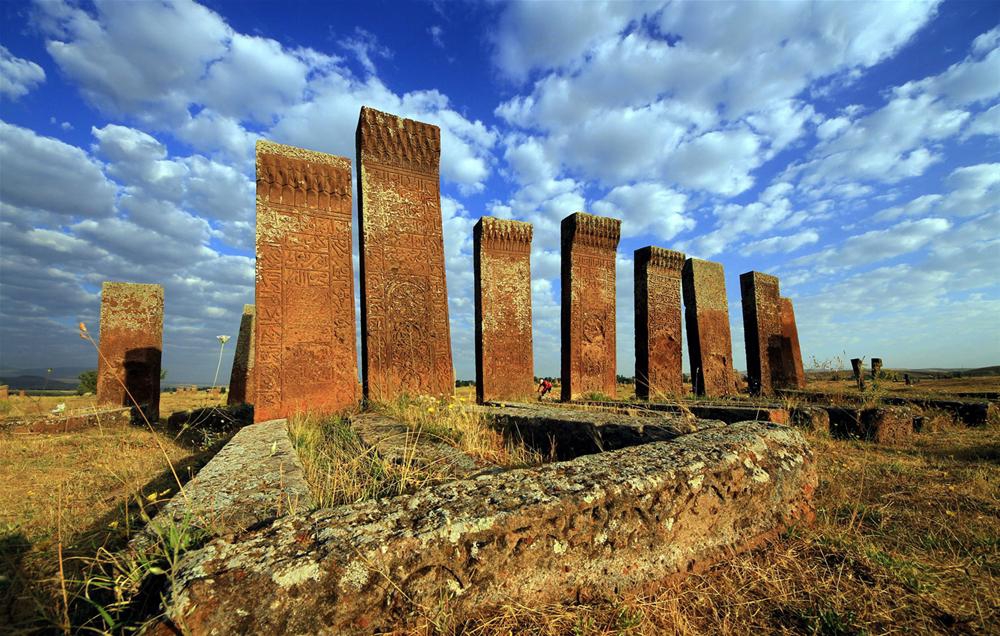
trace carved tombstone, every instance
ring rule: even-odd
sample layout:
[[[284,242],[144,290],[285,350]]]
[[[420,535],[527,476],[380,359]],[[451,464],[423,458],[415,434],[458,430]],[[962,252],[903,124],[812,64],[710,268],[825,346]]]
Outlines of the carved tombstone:
[[[562,362],[561,397],[565,402],[587,393],[600,393],[613,398],[616,394],[616,252],[620,237],[621,220],[578,212],[563,219],[561,225],[561,305]]]
[[[735,388],[732,361],[732,346],[723,266],[719,263],[690,258],[685,263],[682,274],[688,347],[693,387],[695,394],[709,396],[722,396],[734,394]]]
[[[255,380],[253,395],[256,422],[285,417],[299,411],[332,412],[354,405],[358,400],[354,311],[351,221],[351,163],[345,158],[259,140],[256,149],[257,174],[256,279],[255,334],[253,376]]]
[[[163,288],[159,285],[117,282],[105,282],[102,286],[97,392],[98,404],[133,407],[133,416],[140,420],[140,410],[151,423],[159,418],[160,382],[164,304]]]
[[[754,271],[740,274],[740,280],[747,367],[748,386],[751,393],[757,395],[772,395],[775,387],[775,380],[782,372],[782,355],[779,282],[778,277]]]
[[[365,398],[382,402],[404,394],[453,395],[454,388],[439,185],[440,131],[438,127],[362,107],[356,134],[359,177],[359,216],[362,364]]]
[[[254,361],[255,315],[255,306],[247,303],[244,307],[237,339],[227,399],[227,405],[233,405],[245,403],[253,404],[254,383],[253,376]]]
[[[852,368],[855,380],[860,391],[865,391],[865,380],[864,375],[863,360],[859,358],[851,359]]]
[[[534,391],[530,260],[532,224],[483,216],[474,227],[474,254],[476,357],[476,392],[478,401],[523,399]]]
[[[661,395],[679,396],[683,393],[682,372],[681,278],[685,257],[683,253],[652,246],[648,246],[634,251],[634,299],[636,368],[635,373],[635,388],[637,399],[648,399]]]
[[[782,383],[780,388],[803,389],[806,385],[802,356],[798,336],[793,304],[790,298],[783,297],[779,298],[780,306],[780,316],[782,343]]]
[[[871,360],[871,376],[873,381],[877,381],[880,377],[883,362],[881,358],[874,358],[874,356]]]

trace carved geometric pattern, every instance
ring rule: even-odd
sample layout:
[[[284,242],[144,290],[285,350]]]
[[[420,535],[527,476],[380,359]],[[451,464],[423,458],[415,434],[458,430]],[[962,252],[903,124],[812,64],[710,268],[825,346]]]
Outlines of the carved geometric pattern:
[[[530,256],[532,236],[532,224],[483,216],[473,228],[476,332],[476,392],[478,402],[498,400],[518,400],[531,395],[534,389],[531,308]]]
[[[723,266],[719,263],[690,258],[685,261],[682,276],[689,358],[693,388],[696,394],[714,397],[734,394],[736,390],[732,364],[732,346]]]
[[[561,295],[562,373],[561,398],[566,402],[588,393],[600,393],[613,398],[616,394],[616,252],[620,237],[621,220],[578,212],[563,219],[561,225]]]
[[[660,396],[679,396],[682,392],[682,378],[681,275],[685,258],[683,253],[649,245],[634,252],[634,286],[635,346],[636,362],[635,379],[636,395],[640,400]]]
[[[255,422],[285,417],[299,411],[332,412],[352,406],[358,401],[351,238],[351,162],[345,158],[265,141],[256,142],[257,188],[255,345],[253,366]]]
[[[440,131],[438,127],[362,107],[356,134],[359,174],[359,197],[358,208],[360,251],[362,370],[365,398],[376,401],[388,401],[404,394],[450,396],[454,390],[439,183]]]

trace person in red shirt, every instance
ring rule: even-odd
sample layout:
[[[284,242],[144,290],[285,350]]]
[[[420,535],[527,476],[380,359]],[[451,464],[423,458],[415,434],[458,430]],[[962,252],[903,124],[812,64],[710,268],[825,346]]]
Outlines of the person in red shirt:
[[[538,400],[541,401],[547,393],[551,391],[553,384],[547,380],[543,378],[540,382],[537,391],[539,394]]]

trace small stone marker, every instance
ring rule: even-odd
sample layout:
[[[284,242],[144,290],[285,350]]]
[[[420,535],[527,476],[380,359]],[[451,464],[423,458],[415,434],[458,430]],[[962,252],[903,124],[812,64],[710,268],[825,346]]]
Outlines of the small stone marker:
[[[693,386],[695,394],[713,397],[729,395],[736,393],[732,363],[732,345],[723,267],[720,263],[690,258],[685,263],[682,274],[688,346]]]
[[[18,392],[18,396],[22,398],[27,396],[26,392],[24,389],[20,389]]]
[[[904,373],[904,381],[906,386],[911,386],[912,384],[911,378],[909,374],[908,373]]]
[[[748,388],[753,395],[772,395],[774,391],[774,377],[782,369],[780,306],[779,281],[777,277],[754,271],[750,271],[740,275],[744,336],[746,351]]]
[[[880,378],[880,374],[883,364],[882,358],[871,358],[871,366],[872,380],[876,381]]]
[[[780,316],[782,347],[782,381],[779,388],[804,389],[806,385],[804,369],[798,336],[793,304],[790,298],[783,297],[779,298],[780,306]]]
[[[483,216],[474,227],[474,257],[476,348],[476,387],[477,401],[514,400],[530,396],[534,390],[532,335],[530,257],[533,228],[530,223]]]
[[[454,391],[439,184],[440,128],[362,106],[356,134],[359,177],[358,202],[360,256],[362,371],[365,398],[377,401],[391,400],[403,394],[450,396]]]
[[[346,158],[260,140],[256,147],[257,194],[255,344],[254,381],[255,422],[285,417],[301,410],[332,412],[352,406],[358,401],[357,386],[351,222],[351,162]]]
[[[0,399],[5,400],[9,398],[9,385],[0,385]]]
[[[587,393],[595,392],[614,397],[616,393],[616,252],[620,237],[621,220],[578,212],[563,218],[561,225],[561,294],[562,372],[561,397],[565,402]]]
[[[243,310],[235,351],[227,399],[227,405],[233,405],[245,403],[253,404],[254,378],[253,380],[255,325],[255,305],[246,303]]]
[[[864,372],[862,359],[858,358],[851,359],[853,373],[859,390],[864,392],[865,386]]]
[[[160,382],[164,304],[163,288],[159,285],[118,282],[104,282],[102,286],[97,391],[97,404],[132,407],[135,411],[136,403],[151,423],[157,421],[159,416]]]
[[[636,366],[635,371],[635,389],[637,398],[646,400],[661,395],[680,396],[683,392],[682,371],[681,279],[685,258],[684,253],[653,246],[648,246],[634,251],[634,301]]]

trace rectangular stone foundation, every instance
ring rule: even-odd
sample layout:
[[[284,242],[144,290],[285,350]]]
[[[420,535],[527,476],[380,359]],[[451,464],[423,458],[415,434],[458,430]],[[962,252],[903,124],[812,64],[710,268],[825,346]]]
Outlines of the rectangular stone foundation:
[[[439,184],[440,132],[439,127],[362,107],[356,134],[359,180],[358,208],[360,251],[362,370],[365,398],[376,401],[388,401],[404,394],[450,396],[454,391]]]
[[[444,608],[459,621],[507,604],[537,605],[611,596],[703,568],[812,518],[812,495],[817,483],[813,454],[798,431],[755,421],[683,435],[669,442],[656,442],[527,469],[512,470],[428,487],[413,494],[289,516],[236,538],[222,538],[186,555],[175,570],[175,584],[167,601],[167,617],[186,633],[310,633],[320,624],[332,633],[367,633],[404,628],[420,621],[421,608]]]
[[[482,217],[473,229],[474,242],[476,393],[478,403],[490,400],[513,400],[526,398],[534,392],[532,333],[530,261],[532,226],[523,222]]]
[[[141,421],[140,410],[151,423],[159,419],[160,380],[164,305],[163,287],[159,285],[116,282],[104,282],[102,288],[97,390],[97,403],[103,405],[132,407],[137,420]]]
[[[254,380],[253,374],[255,329],[255,306],[247,303],[244,307],[237,339],[227,398],[227,405],[234,405],[244,403],[253,404]]]
[[[748,387],[752,395],[773,395],[774,377],[782,371],[782,356],[779,281],[777,277],[754,271],[750,271],[740,275],[744,336],[746,351]]]
[[[685,257],[684,253],[651,246],[634,251],[634,308],[635,330],[635,389],[637,399],[648,399],[666,396],[678,396],[683,393],[682,372],[681,278]]]
[[[804,389],[806,384],[803,364],[792,299],[784,297],[780,297],[780,319],[782,343],[782,370],[781,385],[774,388]]]
[[[689,357],[693,389],[696,394],[713,397],[736,394],[732,362],[732,344],[723,266],[719,263],[689,258],[685,263],[682,275]]]
[[[834,436],[847,439],[862,439],[884,445],[891,445],[904,442],[914,435],[914,414],[910,409],[903,407],[880,407],[859,409],[840,407],[828,407],[830,430]]]
[[[332,412],[353,406],[358,401],[351,236],[351,163],[345,158],[259,140],[256,149],[257,173],[256,281],[254,391],[255,421],[259,422],[289,416],[299,411]]]
[[[612,397],[616,396],[616,252],[620,237],[621,220],[578,212],[564,218],[561,224],[561,355],[562,359],[561,380],[561,398],[568,401],[589,393],[597,393]]]

